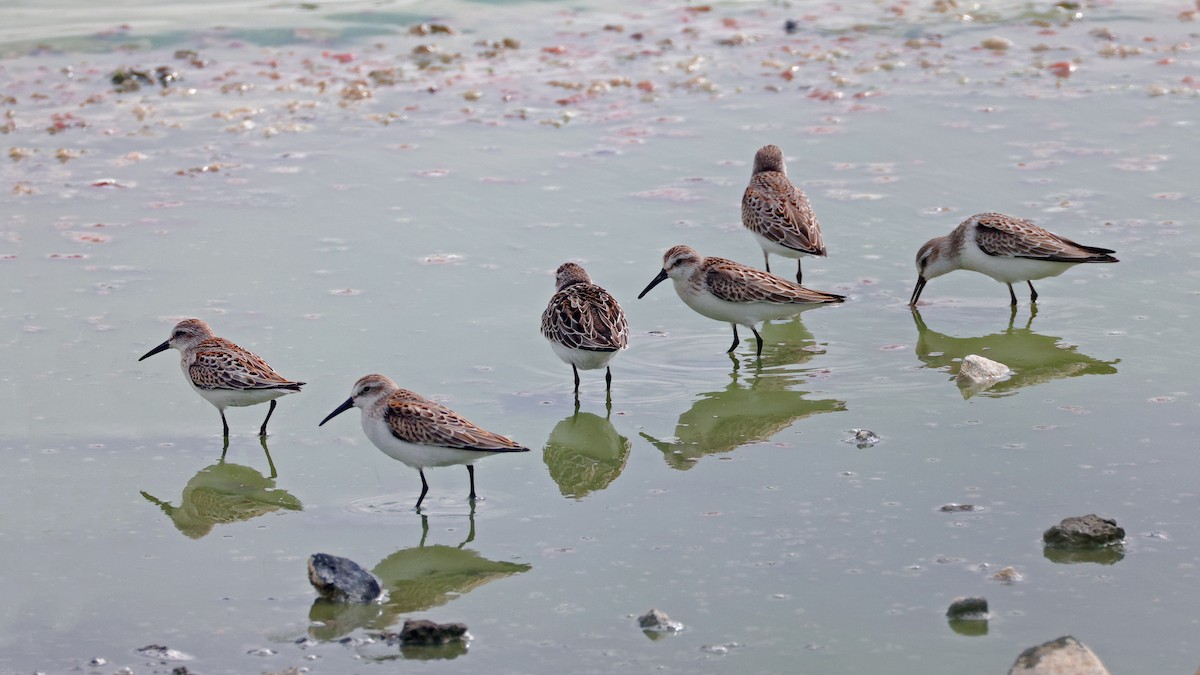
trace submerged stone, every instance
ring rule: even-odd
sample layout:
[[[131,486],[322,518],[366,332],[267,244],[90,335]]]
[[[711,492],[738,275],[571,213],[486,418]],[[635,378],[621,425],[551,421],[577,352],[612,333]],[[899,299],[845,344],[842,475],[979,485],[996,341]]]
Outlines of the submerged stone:
[[[987,600],[982,597],[958,597],[953,600],[946,612],[946,616],[952,620],[965,621],[985,621],[990,618]]]
[[[399,636],[402,645],[418,646],[441,645],[456,641],[470,640],[470,636],[466,625],[462,623],[452,623],[440,624],[427,620],[406,619]]]
[[[1043,534],[1043,540],[1046,547],[1061,548],[1098,548],[1121,543],[1125,536],[1124,528],[1118,527],[1115,520],[1102,518],[1094,514],[1078,517],[1069,517],[1062,520],[1059,524],[1048,529]]]
[[[377,578],[356,563],[349,559],[322,553],[310,555],[308,562],[308,574],[310,582],[321,596],[331,601],[363,604],[372,602],[381,595],[381,587]]]
[[[638,617],[638,624],[644,631],[665,632],[672,633],[681,631],[684,627],[680,622],[674,621],[664,612],[660,610],[652,608],[644,614]]]
[[[1020,654],[1009,671],[1009,675],[1109,675],[1109,671],[1091,650],[1071,636],[1064,636],[1055,640],[1027,649]]]
[[[851,429],[850,431],[855,435],[848,441],[856,443],[860,449],[864,449],[877,443],[882,439],[874,432],[867,429]]]

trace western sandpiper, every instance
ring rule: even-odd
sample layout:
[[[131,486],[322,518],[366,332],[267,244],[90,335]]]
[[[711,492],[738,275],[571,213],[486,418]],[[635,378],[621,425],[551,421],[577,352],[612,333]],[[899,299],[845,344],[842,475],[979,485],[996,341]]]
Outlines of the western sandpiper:
[[[556,291],[548,303],[541,320],[541,331],[559,358],[573,367],[576,398],[580,383],[579,369],[588,370],[605,367],[606,390],[611,391],[611,371],[608,365],[614,356],[628,345],[628,324],[624,313],[617,301],[603,288],[592,283],[589,276],[582,266],[568,261],[556,270]]]
[[[804,192],[794,186],[787,176],[784,157],[780,148],[774,145],[765,145],[755,155],[752,176],[742,198],[742,223],[753,234],[763,251],[766,268],[769,273],[769,253],[797,260],[796,283],[802,283],[801,258],[805,256],[826,256],[820,225]]]
[[[928,280],[958,269],[980,272],[1008,286],[1012,307],[1018,304],[1012,284],[1019,281],[1027,281],[1031,302],[1036,302],[1038,295],[1031,281],[1059,275],[1075,264],[1086,263],[1118,263],[1110,249],[1082,245],[1054,234],[1026,220],[998,213],[979,213],[971,216],[958,225],[950,234],[929,240],[917,251],[916,262],[919,274],[909,305],[915,307]]]
[[[792,316],[816,304],[841,303],[844,296],[809,289],[777,276],[741,264],[717,257],[703,257],[689,246],[677,245],[664,254],[662,270],[639,295],[639,299],[664,280],[671,277],[678,296],[697,313],[716,320],[730,323],[735,338],[728,352],[732,352],[739,344],[737,325],[749,326],[757,340],[757,355],[761,357],[762,339],[754,325],[760,322]]]
[[[267,424],[276,406],[276,399],[283,395],[300,391],[304,382],[291,381],[280,375],[258,356],[230,341],[216,336],[205,321],[193,318],[181,321],[173,328],[170,338],[141,357],[139,361],[171,348],[181,351],[181,366],[185,377],[194,390],[219,410],[222,420],[224,437],[229,437],[229,428],[224,413],[225,407],[244,407],[270,401],[270,407],[260,429],[260,436],[266,436]]]
[[[360,378],[353,386],[351,396],[321,421],[319,426],[352,407],[362,408],[361,425],[368,439],[383,453],[418,471],[422,482],[422,491],[415,507],[418,511],[429,489],[422,469],[465,464],[470,477],[470,502],[476,501],[473,463],[497,453],[524,452],[530,450],[507,438],[480,428],[449,408],[431,401],[411,391],[399,388],[394,381],[383,375],[372,374]]]

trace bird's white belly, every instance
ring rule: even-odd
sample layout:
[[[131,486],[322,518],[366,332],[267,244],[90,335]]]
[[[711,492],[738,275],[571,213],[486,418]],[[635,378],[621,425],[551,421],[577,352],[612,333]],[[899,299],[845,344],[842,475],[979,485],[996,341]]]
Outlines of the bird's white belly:
[[[373,419],[365,415],[362,419],[362,427],[369,440],[381,451],[388,456],[401,462],[410,468],[421,469],[429,467],[439,467],[472,464],[476,461],[493,454],[485,451],[467,450],[409,443],[401,440],[392,435],[386,423],[381,419]]]
[[[964,246],[961,261],[962,268],[982,273],[1002,283],[1009,284],[1022,281],[1046,278],[1060,275],[1073,265],[1073,263],[1060,262],[1025,258],[990,256],[974,246]]]
[[[766,320],[786,318],[798,314],[810,305],[785,303],[745,302],[731,302],[718,298],[707,292],[693,292],[685,282],[676,282],[675,287],[680,298],[691,308],[698,313],[712,319],[751,327]]]
[[[556,355],[564,362],[575,366],[579,369],[586,370],[596,369],[605,367],[617,353],[617,351],[606,352],[571,348],[550,340],[551,346]]]
[[[227,407],[241,407],[254,405],[272,400],[293,392],[285,389],[253,389],[241,390],[219,389],[203,389],[192,384],[193,389],[203,398],[222,411]]]
[[[812,254],[787,247],[781,244],[771,240],[756,232],[751,231],[754,237],[763,251],[769,254],[773,254],[789,258],[796,259],[804,257],[811,257]]]

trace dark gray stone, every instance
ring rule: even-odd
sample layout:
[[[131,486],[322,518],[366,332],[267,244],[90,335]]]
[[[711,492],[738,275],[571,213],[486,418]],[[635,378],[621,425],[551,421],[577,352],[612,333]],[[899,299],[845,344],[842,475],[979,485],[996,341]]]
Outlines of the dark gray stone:
[[[1102,518],[1094,514],[1078,517],[1069,517],[1062,520],[1060,524],[1047,529],[1043,535],[1044,546],[1056,548],[1097,548],[1121,543],[1125,536],[1124,528],[1118,527],[1115,520]]]
[[[947,617],[953,620],[987,620],[989,617],[987,600],[982,597],[960,597],[953,600],[946,612]]]
[[[381,595],[381,586],[377,578],[350,559],[317,552],[308,558],[308,574],[310,582],[321,596],[331,601],[363,604],[372,602]]]
[[[462,623],[454,623],[440,624],[426,620],[406,619],[399,636],[402,645],[415,646],[441,645],[456,641],[461,641],[469,639],[467,626]]]

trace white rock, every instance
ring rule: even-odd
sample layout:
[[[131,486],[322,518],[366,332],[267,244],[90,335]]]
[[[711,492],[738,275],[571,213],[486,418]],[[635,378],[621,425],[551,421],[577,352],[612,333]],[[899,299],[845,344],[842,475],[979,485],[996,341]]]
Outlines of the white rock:
[[[1009,675],[1111,675],[1096,655],[1087,647],[1071,636],[1064,636],[1054,640],[1025,650],[1017,659],[1009,671]]]
[[[963,389],[963,395],[967,398],[984,390],[1011,374],[1012,370],[1004,364],[975,354],[970,354],[963,358],[956,380],[959,387]]]

